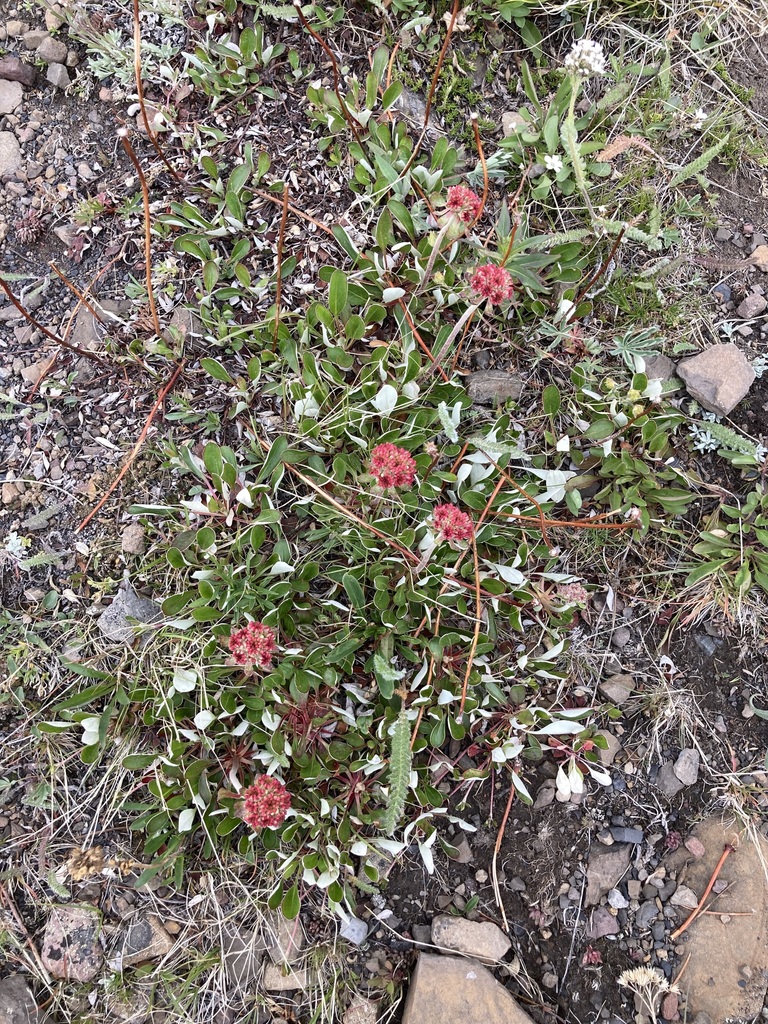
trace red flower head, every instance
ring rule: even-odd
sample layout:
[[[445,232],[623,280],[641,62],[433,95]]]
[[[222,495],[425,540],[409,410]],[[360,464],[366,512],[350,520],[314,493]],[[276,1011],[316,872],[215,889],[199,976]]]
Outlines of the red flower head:
[[[384,443],[374,447],[371,453],[370,468],[371,473],[380,487],[407,487],[413,484],[416,472],[416,463],[408,451],[391,443]]]
[[[503,267],[493,264],[486,264],[476,268],[470,280],[470,287],[484,298],[488,299],[491,304],[497,304],[512,297],[514,290],[512,275]]]
[[[434,528],[443,539],[450,541],[471,541],[474,533],[472,518],[453,504],[444,504],[436,507],[433,514]]]
[[[254,666],[264,669],[268,668],[272,658],[277,648],[274,629],[260,622],[248,622],[245,626],[231,633],[229,640],[229,648],[234,660],[238,665],[247,666]]]
[[[453,186],[448,189],[446,205],[446,209],[451,212],[464,224],[470,224],[477,218],[482,206],[482,199],[472,190],[464,186]]]
[[[290,794],[280,780],[268,775],[262,775],[257,777],[251,786],[241,792],[243,821],[255,830],[267,827],[276,828],[284,821],[291,804]]]

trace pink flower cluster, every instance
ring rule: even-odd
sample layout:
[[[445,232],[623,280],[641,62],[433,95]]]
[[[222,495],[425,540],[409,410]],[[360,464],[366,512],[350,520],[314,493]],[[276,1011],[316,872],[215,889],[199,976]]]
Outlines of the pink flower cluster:
[[[493,264],[486,264],[476,268],[470,279],[470,287],[482,297],[488,300],[492,305],[499,304],[503,301],[512,297],[514,290],[512,275],[504,267]]]
[[[261,622],[248,622],[245,626],[232,632],[229,638],[229,648],[234,660],[238,665],[247,666],[254,666],[265,669],[269,666],[277,647],[275,633],[273,629]]]
[[[407,487],[413,484],[416,473],[416,463],[408,451],[391,443],[384,443],[374,447],[371,453],[370,472],[374,477],[378,486],[385,488],[394,487]]]
[[[568,584],[560,584],[557,588],[557,596],[565,602],[570,603],[584,605],[588,603],[590,595],[581,583],[570,583]]]
[[[444,504],[436,507],[433,514],[433,521],[436,532],[444,539],[449,541],[471,541],[474,534],[474,527],[471,517],[453,504]]]
[[[291,804],[290,794],[281,781],[271,776],[261,775],[241,794],[243,800],[242,817],[245,823],[255,830],[267,827],[274,828],[279,826],[285,819]]]
[[[480,212],[482,205],[482,199],[472,190],[464,186],[453,186],[448,189],[447,196],[446,209],[451,212],[464,224],[470,224],[476,219]]]

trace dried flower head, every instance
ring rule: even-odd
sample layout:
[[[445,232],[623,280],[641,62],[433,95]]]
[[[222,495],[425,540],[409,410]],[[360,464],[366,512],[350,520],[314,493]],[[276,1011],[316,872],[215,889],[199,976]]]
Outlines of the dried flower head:
[[[371,453],[370,472],[374,477],[378,486],[385,488],[409,487],[413,484],[416,473],[416,463],[408,451],[391,443],[384,443],[374,447]]]
[[[464,186],[453,186],[448,189],[446,205],[446,209],[451,212],[464,224],[469,224],[476,219],[480,212],[482,205],[482,199],[472,190]]]
[[[493,304],[497,304],[512,297],[514,290],[512,275],[503,267],[493,264],[486,264],[476,268],[469,282],[472,289]]]
[[[284,821],[291,804],[291,797],[283,783],[273,776],[263,775],[256,778],[253,784],[242,792],[242,819],[255,830],[267,827],[276,828]]]
[[[589,599],[589,592],[579,583],[571,583],[567,584],[560,584],[557,588],[557,595],[559,599],[568,604],[586,605]]]
[[[602,45],[591,40],[581,39],[574,44],[564,62],[565,70],[585,78],[594,75],[603,75],[606,70],[606,58]]]
[[[443,504],[436,507],[433,514],[433,521],[435,530],[441,538],[450,542],[463,541],[471,541],[474,533],[474,527],[471,517],[453,504]]]
[[[618,978],[618,985],[629,989],[636,995],[636,1009],[644,1011],[654,1024],[658,1021],[657,1010],[661,996],[669,992],[678,993],[679,989],[668,981],[660,970],[649,968],[645,966],[638,966],[624,971]]]
[[[245,626],[232,632],[229,638],[229,649],[235,662],[239,665],[246,666],[254,666],[265,669],[269,667],[272,658],[277,648],[275,633],[273,629],[261,622],[248,622]]]

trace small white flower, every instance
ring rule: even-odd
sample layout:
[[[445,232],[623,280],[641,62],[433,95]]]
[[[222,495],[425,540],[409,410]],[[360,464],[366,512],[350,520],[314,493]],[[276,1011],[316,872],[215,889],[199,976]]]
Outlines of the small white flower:
[[[557,174],[563,169],[563,160],[557,155],[548,154],[544,156],[544,164],[547,169]]]
[[[592,75],[603,75],[606,70],[606,59],[602,45],[591,40],[581,39],[574,44],[564,63],[566,70],[583,77],[588,77]]]
[[[693,115],[691,125],[694,130],[699,130],[703,127],[707,117],[706,111],[700,106]]]

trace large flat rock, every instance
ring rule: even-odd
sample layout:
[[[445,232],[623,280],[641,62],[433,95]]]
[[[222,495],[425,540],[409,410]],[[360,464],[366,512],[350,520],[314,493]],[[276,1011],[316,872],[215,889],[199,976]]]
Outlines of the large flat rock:
[[[761,839],[761,850],[730,820],[713,816],[696,827],[694,834],[706,850],[704,855],[688,864],[683,881],[700,899],[723,852],[725,844],[739,843],[737,849],[727,857],[718,877],[728,883],[728,888],[711,904],[715,913],[700,915],[687,929],[686,957],[691,954],[680,980],[681,991],[687,995],[689,1011],[693,1017],[700,1012],[707,1013],[713,1022],[753,1020],[760,1016],[768,984],[768,881],[765,874],[768,861],[768,841]],[[689,910],[683,910],[683,919],[688,916]]]
[[[532,1024],[531,1018],[525,1013],[505,987],[501,985],[485,967],[476,960],[459,957],[436,955],[422,952],[411,980],[403,1015],[403,1024]]]

